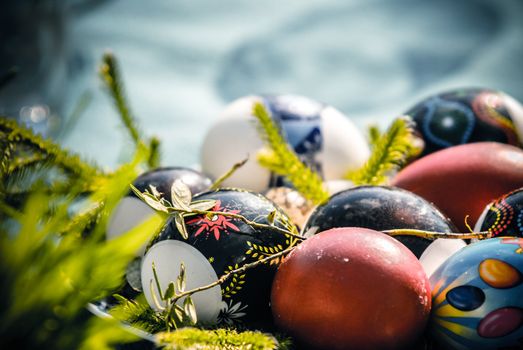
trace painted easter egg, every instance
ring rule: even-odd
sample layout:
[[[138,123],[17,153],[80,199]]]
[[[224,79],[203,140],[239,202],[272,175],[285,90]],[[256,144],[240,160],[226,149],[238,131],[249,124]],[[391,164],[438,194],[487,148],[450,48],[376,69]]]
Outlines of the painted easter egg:
[[[512,236],[523,237],[523,189],[518,189],[502,196],[489,204],[485,208],[474,228],[475,232],[486,231],[490,233],[495,237],[500,236]]]
[[[276,324],[298,341],[298,348],[331,349],[410,349],[423,333],[430,311],[430,288],[427,277],[415,256],[404,246],[394,239],[380,232],[363,228],[334,228],[320,233],[300,244],[280,265],[273,284],[271,302]]]
[[[317,207],[311,215],[305,227],[305,231],[307,235],[338,227],[363,227],[379,231],[395,229],[413,229],[440,232],[455,232],[456,230],[452,224],[438,209],[422,198],[410,192],[398,188],[381,186],[361,186],[340,192],[332,196],[328,202]],[[396,238],[405,245],[419,258],[423,252],[432,242],[431,240],[410,236],[396,236]]]
[[[451,91],[428,97],[405,113],[411,116],[415,122],[415,129],[423,140],[425,145],[422,156],[446,148],[462,144],[485,141],[491,141],[520,146],[523,135],[523,107],[511,97],[501,92],[488,89],[469,88]]]
[[[132,183],[139,191],[151,190],[149,186],[154,186],[162,195],[166,199],[171,202],[171,186],[178,179],[190,188],[192,194],[196,194],[201,192],[207,190],[212,183],[210,179],[201,173],[192,169],[181,167],[166,167],[152,170],[142,174]],[[109,221],[106,234],[108,239],[115,238],[126,232],[136,226],[154,213],[154,210],[137,197],[131,190],[119,203],[113,212]],[[139,254],[142,255],[144,246]]]
[[[414,162],[403,169],[392,179],[392,185],[403,188],[415,193],[433,203],[463,232],[468,231],[464,222],[466,216],[469,215],[469,223],[475,223],[486,205],[497,198],[511,191],[523,186],[523,151],[513,146],[491,142],[481,142],[452,147],[433,153]]]
[[[171,186],[177,180],[179,180],[189,187],[192,193],[196,194],[205,190],[212,184],[211,180],[199,172],[188,168],[180,167],[166,167],[152,170],[144,173],[134,180],[133,184],[139,191],[151,190],[150,186],[154,186],[163,196],[166,200],[171,201]],[[141,200],[130,190],[127,195],[123,197],[113,211],[109,219],[106,234],[107,239],[113,239],[123,234],[136,226],[154,214],[154,210]],[[126,272],[126,283],[118,293],[130,297],[141,290],[140,272],[141,258],[145,250],[146,244],[144,244],[136,254],[137,257],[128,265]]]
[[[280,129],[283,136],[303,162],[316,171],[326,180],[341,179],[346,172],[362,165],[371,153],[363,135],[347,117],[334,108],[302,96],[292,95],[271,95],[269,96],[251,96],[240,98],[229,105],[206,134],[201,152],[202,171],[214,177],[218,177],[228,171],[232,165],[250,155],[252,159],[224,182],[224,186],[230,186],[244,188],[261,193],[270,187],[288,185],[283,178],[262,167],[256,160],[256,153],[264,147],[256,128],[256,121],[252,114],[253,105],[257,102],[263,103]]]
[[[152,266],[155,266],[161,288],[167,288],[170,281],[176,281],[181,263],[186,267],[187,290],[207,285],[214,282],[220,277],[246,264],[258,261],[296,244],[296,239],[285,235],[269,227],[257,227],[237,217],[242,216],[246,219],[259,224],[269,225],[268,215],[274,212],[274,225],[281,228],[291,229],[293,225],[285,214],[270,201],[261,195],[242,190],[228,189],[222,189],[194,196],[194,201],[205,200],[216,201],[212,211],[218,213],[209,215],[196,215],[184,218],[189,238],[184,239],[178,230],[175,219],[170,220],[158,237],[149,247],[143,259],[141,277],[145,295],[151,307],[156,308],[152,295],[153,292],[159,297],[158,291],[149,287],[155,282]],[[281,256],[269,260],[256,267],[234,275],[222,284],[210,289],[194,294],[193,299],[195,303],[198,319],[204,323],[217,324],[227,324],[246,323],[250,325],[262,326],[271,323],[271,315],[269,306],[271,285],[277,266],[282,258]]]
[[[477,349],[520,348],[523,344],[523,273],[523,238],[513,237],[498,237],[474,243],[462,249],[447,260],[431,277],[433,304],[429,329],[431,335],[444,349]]]

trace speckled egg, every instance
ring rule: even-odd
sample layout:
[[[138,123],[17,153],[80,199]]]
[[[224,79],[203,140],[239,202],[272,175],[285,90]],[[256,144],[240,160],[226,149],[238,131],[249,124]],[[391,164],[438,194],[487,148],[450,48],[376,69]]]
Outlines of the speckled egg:
[[[523,238],[511,237],[498,237],[474,243],[462,249],[447,260],[430,278],[432,288],[433,306],[429,328],[430,335],[445,349],[517,349],[523,347]]]
[[[316,208],[309,218],[305,228],[306,234],[316,233],[337,227],[362,227],[380,231],[394,229],[414,229],[441,232],[457,232],[452,224],[438,209],[422,198],[410,192],[398,188],[379,186],[361,186],[337,193],[330,198],[328,202]],[[410,236],[396,236],[396,238],[405,245],[419,258],[425,249],[431,244],[432,240]]]
[[[520,146],[523,134],[523,107],[511,97],[501,92],[488,89],[466,88],[447,92],[432,96],[424,100],[405,113],[412,116],[415,122],[416,130],[423,140],[425,144],[422,156],[444,148],[467,143],[486,141],[493,141]]]
[[[273,229],[256,227],[239,219],[226,215],[240,215],[253,222],[268,225],[267,217],[271,212],[275,213],[274,225],[291,230],[293,224],[288,217],[276,206],[262,195],[242,190],[228,189],[221,189],[216,191],[203,193],[194,197],[194,200],[214,200],[216,205],[211,210],[225,214],[197,215],[185,219],[189,239],[184,239],[178,230],[174,219],[170,220],[158,237],[149,247],[143,259],[141,277],[145,295],[151,307],[156,308],[151,294],[159,292],[151,290],[150,285],[154,280],[152,268],[153,262],[156,267],[161,287],[165,289],[170,281],[175,281],[179,273],[180,263],[184,263],[187,273],[187,289],[203,286],[214,282],[223,275],[245,264],[260,260],[272,254],[283,250],[297,243],[296,239],[285,235]],[[270,303],[270,291],[273,278],[282,257],[277,257],[247,271],[236,274],[221,285],[194,294],[193,299],[195,303],[198,319],[204,323],[217,324],[229,324],[246,323],[251,326],[263,326],[271,323]]]
[[[486,206],[483,212],[477,222],[474,228],[475,232],[486,231],[492,234],[494,237],[499,236],[512,236],[523,237],[523,189],[518,189],[502,196]]]
[[[486,205],[497,198],[511,191],[523,186],[523,151],[513,146],[492,142],[481,142],[452,147],[433,153],[414,162],[403,169],[392,179],[392,185],[403,188],[415,193],[433,203],[444,213],[448,216],[461,232],[468,231],[464,221],[466,216],[469,215],[469,223],[475,223]]]
[[[235,163],[250,155],[250,160],[222,184],[226,186],[238,187],[260,192],[276,186],[288,185],[282,177],[272,173],[257,163],[256,153],[263,148],[263,143],[256,129],[256,121],[252,114],[253,103],[260,102],[266,106],[276,124],[280,127],[281,133],[303,162],[316,171],[326,180],[341,179],[346,172],[357,168],[365,162],[369,155],[370,151],[364,136],[348,118],[336,109],[303,96],[291,95],[265,95],[244,97],[232,102],[210,128],[205,137],[201,151],[201,164],[204,172],[214,177],[218,177],[226,172]]]

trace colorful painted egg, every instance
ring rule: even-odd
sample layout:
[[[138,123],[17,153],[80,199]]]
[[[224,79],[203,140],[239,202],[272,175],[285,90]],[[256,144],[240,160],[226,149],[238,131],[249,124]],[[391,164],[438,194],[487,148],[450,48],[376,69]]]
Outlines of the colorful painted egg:
[[[392,185],[403,188],[415,193],[433,203],[463,232],[468,231],[464,223],[465,217],[469,215],[469,223],[475,223],[486,205],[497,198],[513,190],[523,186],[523,151],[513,146],[491,142],[482,142],[452,147],[439,151],[422,158],[407,166],[393,178]]]
[[[311,168],[318,172],[327,180],[341,179],[347,171],[358,168],[365,162],[370,153],[367,143],[363,135],[347,117],[334,108],[302,96],[292,95],[278,95],[274,96],[251,96],[240,98],[229,105],[205,136],[201,154],[202,171],[215,177],[222,175],[235,163],[250,155],[251,160],[224,182],[224,186],[230,186],[244,188],[258,192],[262,192],[271,187],[286,185],[283,178],[272,173],[259,165],[256,159],[256,153],[264,147],[256,128],[255,118],[251,115],[254,103],[262,102],[272,114],[272,118],[280,127],[283,135],[301,159]]]
[[[445,349],[496,349],[501,348],[514,349],[523,347],[523,238],[511,237],[498,237],[474,243],[464,248],[448,259],[430,278],[432,288],[433,306],[429,328],[432,337]]]
[[[420,264],[412,253],[396,240],[380,232],[362,228],[337,228],[322,232],[302,243],[288,255],[278,269],[272,288],[272,309],[276,324],[301,342],[297,348],[332,349],[410,349],[423,333],[430,311],[431,302],[429,282]]]
[[[310,217],[305,227],[305,231],[307,235],[338,227],[362,227],[380,231],[394,229],[414,229],[441,232],[455,232],[456,230],[452,224],[438,209],[422,198],[412,193],[398,188],[378,186],[362,186],[340,192],[332,196],[328,202],[316,208]],[[425,249],[431,244],[432,240],[410,236],[396,236],[396,238],[405,245],[419,258]]]
[[[502,196],[486,206],[483,212],[477,222],[474,229],[475,232],[483,231],[487,231],[494,236],[508,236],[523,237],[523,189],[518,189]]]
[[[178,231],[175,221],[170,220],[143,258],[141,278],[146,298],[152,308],[156,308],[152,296],[151,282],[154,282],[152,265],[155,265],[161,288],[166,289],[170,281],[176,281],[181,263],[185,264],[187,279],[187,289],[208,285],[229,272],[245,264],[257,261],[296,244],[296,239],[285,235],[273,229],[255,227],[239,219],[223,214],[189,216],[185,220],[189,238],[185,240]],[[271,317],[269,304],[271,284],[278,264],[282,258],[279,257],[241,273],[236,274],[220,286],[194,294],[193,299],[195,303],[198,319],[205,323],[231,324],[244,322],[250,325],[262,326],[270,323]],[[241,190],[229,189],[222,189],[217,191],[204,193],[194,197],[194,200],[212,200],[217,201],[212,211],[240,215],[251,221],[262,224],[269,224],[267,216],[272,212],[276,213],[274,225],[283,228],[291,229],[293,225],[285,214],[270,201],[261,195]]]
[[[473,142],[492,141],[520,146],[523,135],[523,107],[517,101],[505,94],[497,91],[486,89],[474,89],[470,88],[451,91],[429,97],[405,113],[413,117],[416,130],[423,140],[425,144],[422,156],[444,148]]]

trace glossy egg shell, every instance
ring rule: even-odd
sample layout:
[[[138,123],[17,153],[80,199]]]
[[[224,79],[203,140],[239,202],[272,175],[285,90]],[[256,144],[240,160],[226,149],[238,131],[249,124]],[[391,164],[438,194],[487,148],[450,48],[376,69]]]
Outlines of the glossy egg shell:
[[[191,262],[186,262],[186,269],[196,276],[208,275],[210,279],[205,282],[212,283],[212,270],[217,278],[246,263],[254,262],[295,244],[296,241],[272,229],[254,227],[239,219],[217,214],[210,217],[203,215],[188,217],[185,221],[189,237],[185,240],[177,229],[174,219],[170,220],[157,238],[151,245],[146,253],[142,267],[142,282],[146,297],[150,305],[154,307],[149,286],[152,276],[152,261],[159,272],[161,285],[166,288],[170,279],[175,280],[179,270],[179,261],[177,257],[180,252],[188,256]],[[253,268],[226,281],[220,288],[221,293],[215,294],[196,300],[199,293],[195,293],[195,301],[198,317],[209,323],[231,324],[244,322],[251,326],[265,326],[272,323],[269,304],[271,285],[280,257]],[[249,220],[268,225],[267,216],[272,212],[276,212],[275,225],[290,229],[292,224],[286,215],[271,202],[261,195],[242,190],[230,189],[222,189],[195,196],[194,200],[216,200],[214,211],[241,215]],[[187,272],[188,279],[196,278]]]
[[[506,193],[523,186],[523,151],[513,146],[491,142],[482,142],[448,148],[434,153],[420,159],[409,165],[397,174],[392,181],[392,185],[408,190],[417,194],[437,206],[463,232],[467,231],[464,222],[465,216],[469,215],[469,221],[474,224],[487,204]]]
[[[523,343],[523,238],[501,237],[486,240],[471,244],[450,257],[429,279],[432,287],[433,307],[429,328],[431,336],[445,349],[477,349],[520,348]]]
[[[338,227],[361,227],[380,231],[394,229],[414,229],[441,232],[456,232],[455,226],[435,207],[419,196],[399,188],[380,186],[361,186],[340,192],[332,196],[328,202],[317,207],[311,215],[305,227],[305,232],[310,230],[315,233]],[[395,238],[404,244],[419,258],[425,249],[431,244],[431,240],[409,236],[396,236]]]
[[[203,171],[212,176],[217,177],[229,170],[232,165],[250,155],[250,160],[222,184],[226,186],[243,188],[262,193],[270,187],[288,185],[282,177],[272,173],[256,161],[256,154],[265,147],[256,128],[256,121],[251,111],[256,101],[264,104],[275,122],[279,125],[282,135],[304,163],[316,171],[327,180],[341,179],[346,172],[362,165],[371,153],[363,135],[348,117],[332,107],[303,96],[293,95],[266,95],[243,97],[231,103],[208,130],[201,149],[201,162]]]
[[[415,122],[415,129],[422,138],[425,145],[422,156],[449,147],[467,143],[486,141],[492,141],[516,145],[520,145],[522,134],[522,120],[521,105],[510,97],[500,92],[488,89],[472,88],[467,88],[447,92],[428,97],[405,113],[411,116]]]
[[[167,200],[171,201],[171,187],[175,180],[180,180],[187,185],[193,194],[201,192],[207,189],[212,183],[210,179],[201,173],[192,169],[183,167],[165,167],[151,170],[140,175],[133,181],[133,185],[142,192],[146,190],[151,191],[150,186],[154,186]],[[130,190],[127,195],[122,198],[111,214],[108,223],[106,233],[107,239],[113,239],[123,234],[138,225],[149,217],[154,214],[154,210],[141,200]],[[141,291],[140,271],[141,261],[140,257],[143,255],[146,245],[144,244],[136,254],[136,259],[129,264],[126,273],[126,283],[118,293],[130,298],[134,297],[137,292]]]
[[[406,348],[416,342],[423,332],[430,310],[430,289],[427,278],[420,264],[413,254],[396,240],[380,232],[361,228],[338,228],[322,232],[300,244],[284,261],[279,268],[273,285],[271,301],[276,324],[293,336],[302,344],[317,349],[395,349]]]
[[[480,216],[475,226],[474,230],[478,232],[481,231],[487,231],[494,236],[512,236],[523,237],[523,189],[518,189],[502,196],[488,205]]]

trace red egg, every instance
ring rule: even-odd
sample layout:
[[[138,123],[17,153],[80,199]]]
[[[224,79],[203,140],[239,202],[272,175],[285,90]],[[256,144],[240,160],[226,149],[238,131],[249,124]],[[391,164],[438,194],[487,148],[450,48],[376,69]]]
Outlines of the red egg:
[[[298,342],[308,347],[320,349],[396,349],[407,348],[415,343],[422,334],[430,312],[431,298],[429,282],[418,260],[408,249],[396,240],[380,232],[362,228],[335,228],[320,233],[299,245],[284,261],[279,268],[273,284],[271,298],[273,315],[278,326],[296,338]]]
[[[467,230],[464,222],[465,216],[469,215],[469,223],[474,224],[487,204],[506,193],[523,186],[523,151],[517,147],[493,142],[480,142],[452,147],[431,154],[414,162],[397,174],[392,183],[395,186],[406,189],[417,194],[431,202],[447,215],[460,230]]]

